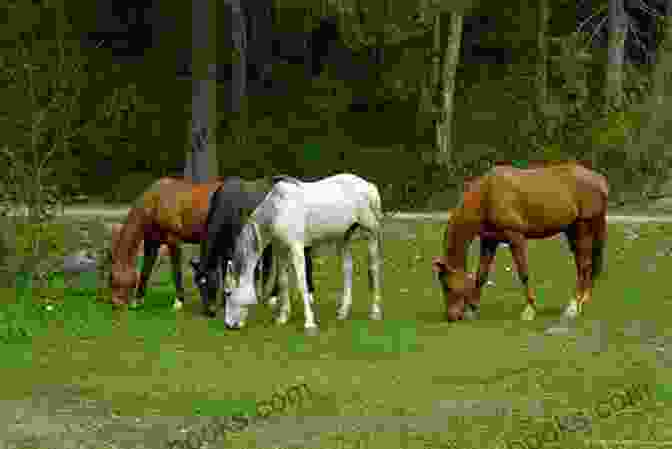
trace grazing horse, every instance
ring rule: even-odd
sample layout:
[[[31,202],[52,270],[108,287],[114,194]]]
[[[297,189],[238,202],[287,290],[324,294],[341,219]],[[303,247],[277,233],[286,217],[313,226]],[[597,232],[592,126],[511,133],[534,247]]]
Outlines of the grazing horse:
[[[464,318],[469,319],[477,318],[480,306],[480,301],[482,292],[482,288],[487,282],[495,257],[497,249],[501,243],[508,245],[513,257],[520,279],[525,279],[521,266],[517,264],[512,245],[514,246],[505,232],[481,229],[478,235],[480,239],[480,261],[477,278],[482,280],[477,284],[473,296],[465,303]],[[570,161],[545,161],[531,160],[527,162],[527,169],[541,168],[556,165],[566,164]],[[464,182],[464,192],[468,192],[477,187],[479,177],[467,177]],[[500,167],[500,170],[508,168],[510,169],[514,168],[512,161],[497,161],[494,165]],[[580,164],[587,168],[592,169],[592,165],[590,161],[581,161]],[[451,223],[453,215],[457,210],[452,210],[448,212],[448,224]],[[471,281],[477,279],[472,277]]]
[[[243,228],[236,242],[232,261],[233,291],[226,301],[225,314],[225,325],[229,328],[240,328],[244,326],[247,310],[245,306],[256,303],[253,271],[264,249],[271,243],[278,256],[278,275],[280,307],[275,323],[284,324],[288,321],[290,313],[288,266],[291,261],[304,304],[306,332],[311,335],[317,331],[317,326],[312,308],[305,277],[304,247],[337,241],[343,259],[344,289],[341,303],[337,313],[337,319],[345,319],[349,314],[352,302],[352,258],[350,245],[353,233],[358,227],[363,230],[368,240],[369,271],[369,285],[373,298],[370,314],[370,319],[382,319],[382,309],[380,289],[380,259],[381,223],[383,216],[378,188],[373,184],[353,174],[340,174],[314,182],[304,182],[288,177],[278,177],[272,190],[251,216]]]
[[[200,257],[191,259],[191,265],[194,272],[194,280],[200,292],[205,314],[211,317],[215,316],[215,310],[210,305],[212,300],[216,301],[218,287],[218,272],[221,270],[225,287],[230,293],[230,286],[227,281],[228,267],[232,258],[234,243],[249,216],[263,200],[271,189],[271,183],[263,180],[253,181],[246,181],[236,177],[230,177],[212,195],[206,222],[207,237],[201,242]],[[261,288],[263,298],[277,296],[278,286],[276,281],[277,275],[277,264],[273,261],[272,246],[267,246],[260,261],[261,268],[258,273],[263,286],[275,287],[273,291],[268,288]],[[306,273],[311,301],[313,292],[312,263],[310,248],[305,248]],[[225,289],[225,296],[229,293]]]
[[[110,278],[110,284],[112,291],[112,300],[115,305],[128,304],[131,289],[137,288],[137,300],[132,303],[133,307],[140,304],[144,301],[146,286],[155,263],[160,245],[165,244],[168,248],[171,257],[172,271],[177,293],[173,306],[175,310],[181,309],[184,302],[184,291],[182,280],[180,242],[199,244],[205,235],[204,228],[208,210],[210,196],[222,183],[221,179],[199,185],[180,178],[163,177],[154,182],[134,203],[129,212],[116,241],[112,246],[112,268]],[[139,281],[136,269],[136,258],[138,250],[144,239],[144,262]]]
[[[445,256],[434,258],[432,265],[442,286],[447,308],[447,318],[451,321],[463,318],[465,303],[477,309],[481,288],[485,283],[498,242],[508,241],[522,283],[526,292],[527,304],[521,316],[522,320],[533,320],[536,313],[535,296],[528,282],[527,239],[539,239],[565,233],[575,260],[577,271],[576,298],[571,300],[564,313],[565,317],[572,318],[581,313],[582,305],[591,300],[593,280],[600,274],[603,263],[603,253],[606,240],[606,216],[609,185],[605,177],[575,162],[571,161],[532,169],[519,169],[507,166],[496,166],[480,178],[473,180],[463,194],[461,203],[452,213],[444,235]],[[475,284],[469,280],[466,271],[467,248],[477,234],[485,236],[481,250],[481,261]]]

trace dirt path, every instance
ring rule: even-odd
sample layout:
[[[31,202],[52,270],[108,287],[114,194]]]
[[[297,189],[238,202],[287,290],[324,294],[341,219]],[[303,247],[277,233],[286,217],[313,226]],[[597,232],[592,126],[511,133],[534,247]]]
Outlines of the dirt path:
[[[79,207],[71,207],[65,209],[65,216],[92,216],[108,218],[117,218],[122,219],[128,212],[130,208],[114,207],[108,207],[83,206]],[[613,215],[609,214],[607,218],[609,222],[618,223],[639,223],[656,222],[665,223],[672,222],[672,215]],[[400,212],[398,213],[390,214],[388,218],[399,220],[410,221],[424,220],[433,221],[447,221],[447,213],[440,212],[424,213],[418,213]]]

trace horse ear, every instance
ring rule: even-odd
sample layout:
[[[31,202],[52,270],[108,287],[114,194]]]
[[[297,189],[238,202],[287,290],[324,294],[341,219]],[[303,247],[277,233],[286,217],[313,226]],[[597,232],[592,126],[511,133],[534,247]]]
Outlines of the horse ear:
[[[196,256],[195,256],[191,258],[190,263],[193,269],[196,270],[197,270],[200,264],[200,259]]]
[[[432,268],[434,272],[439,273],[448,271],[448,266],[445,261],[443,257],[438,256],[433,258],[432,263]]]

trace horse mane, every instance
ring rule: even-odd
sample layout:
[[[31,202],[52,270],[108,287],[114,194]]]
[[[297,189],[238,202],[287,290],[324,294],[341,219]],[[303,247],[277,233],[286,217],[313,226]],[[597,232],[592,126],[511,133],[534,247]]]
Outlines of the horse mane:
[[[292,183],[296,185],[301,185],[301,181],[296,178],[292,177],[288,175],[278,175],[272,177],[272,183],[275,184],[279,182],[287,182]]]
[[[217,205],[218,196],[222,189],[224,185],[225,184],[220,184],[215,190],[210,197],[208,213],[206,219],[206,225],[210,223],[211,221],[212,216]]]
[[[257,253],[261,253],[260,243],[257,238],[252,221],[250,219],[243,227],[237,238],[234,246],[233,257],[231,261],[233,270],[233,274],[239,277],[242,272],[244,262]]]
[[[128,263],[134,265],[134,258],[143,239],[143,233],[146,216],[143,208],[135,206],[130,209],[121,231],[118,242],[114,250],[113,260]]]

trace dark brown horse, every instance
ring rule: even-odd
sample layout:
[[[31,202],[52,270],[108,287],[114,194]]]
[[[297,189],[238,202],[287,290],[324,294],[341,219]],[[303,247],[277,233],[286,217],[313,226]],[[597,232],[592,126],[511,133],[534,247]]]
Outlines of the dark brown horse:
[[[145,295],[145,289],[157,257],[160,244],[165,244],[169,250],[177,296],[174,302],[174,309],[180,309],[184,301],[184,291],[182,279],[180,242],[199,244],[205,236],[205,224],[208,212],[210,195],[223,183],[221,179],[202,184],[194,184],[184,179],[164,177],[154,182],[134,203],[128,214],[117,241],[113,246],[113,262],[110,283],[113,303],[117,305],[128,304],[131,290],[137,286],[137,298],[141,304]],[[144,239],[144,262],[139,281],[136,269],[136,258],[138,250]]]
[[[433,270],[438,273],[447,307],[447,317],[451,321],[463,318],[465,304],[477,310],[482,287],[485,283],[498,243],[505,242],[509,244],[522,283],[526,290],[527,304],[522,314],[523,320],[532,320],[536,313],[534,293],[528,284],[527,239],[539,239],[565,233],[575,257],[577,272],[577,294],[565,311],[565,316],[573,317],[580,313],[583,304],[591,300],[593,281],[601,271],[606,237],[606,217],[608,185],[605,177],[575,162],[571,161],[530,169],[519,169],[508,166],[496,166],[483,176],[468,182],[460,205],[451,213],[444,237],[445,255],[433,259]],[[468,247],[477,234],[482,237],[480,266],[474,283],[466,271],[466,257]]]

